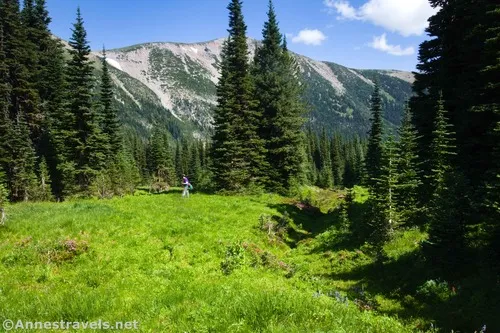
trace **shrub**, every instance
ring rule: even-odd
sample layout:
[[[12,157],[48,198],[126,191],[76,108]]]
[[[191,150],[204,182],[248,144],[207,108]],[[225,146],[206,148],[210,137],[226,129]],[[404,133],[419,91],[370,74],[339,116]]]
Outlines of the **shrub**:
[[[447,300],[451,297],[454,292],[452,288],[449,288],[447,281],[433,280],[428,280],[422,285],[417,289],[417,294],[429,302],[434,303],[442,302]]]
[[[221,269],[224,274],[227,275],[231,274],[234,270],[242,264],[244,260],[244,247],[238,243],[234,243],[226,246],[225,257],[221,264]]]

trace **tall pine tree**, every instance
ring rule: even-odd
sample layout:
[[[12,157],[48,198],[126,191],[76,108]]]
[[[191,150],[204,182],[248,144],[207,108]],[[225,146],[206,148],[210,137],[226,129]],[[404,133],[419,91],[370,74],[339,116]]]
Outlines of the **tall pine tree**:
[[[223,47],[220,71],[221,75],[217,88],[217,105],[214,116],[214,130],[212,155],[214,179],[218,189],[224,189],[232,191],[239,191],[243,190],[253,183],[261,183],[265,170],[265,155],[264,144],[257,132],[262,117],[257,110],[256,104],[253,98],[253,83],[251,79],[248,57],[248,48],[246,34],[246,28],[242,12],[242,2],[238,0],[232,0],[228,6],[229,13],[229,36]]]
[[[121,150],[122,140],[120,133],[120,124],[118,118],[116,109],[113,106],[113,94],[112,83],[107,61],[105,48],[103,47],[101,62],[102,67],[100,99],[101,109],[101,121],[102,131],[106,138],[108,146],[108,160],[112,160],[118,153]]]
[[[467,206],[467,199],[470,195],[467,191],[464,180],[455,167],[456,146],[454,137],[455,133],[451,131],[452,126],[446,115],[443,98],[439,99],[436,111],[431,149],[431,159],[429,163],[431,167],[430,181],[431,191],[431,199],[428,205],[427,215],[429,222],[429,239],[425,249],[427,257],[446,272],[450,274],[463,259],[465,244],[465,212],[463,208]]]
[[[397,166],[398,176],[398,186],[396,190],[398,199],[399,212],[402,222],[414,226],[417,222],[418,214],[420,210],[419,197],[419,190],[421,187],[421,174],[419,166],[418,147],[417,142],[418,134],[412,122],[412,112],[408,105],[406,105],[404,116],[399,132],[400,140],[397,145],[400,155],[399,161]]]
[[[94,84],[92,62],[89,58],[90,52],[90,48],[88,44],[86,31],[84,27],[80,10],[78,7],[76,21],[74,24],[73,33],[69,43],[71,47],[69,51],[71,56],[67,66],[67,95],[68,107],[72,115],[74,122],[72,128],[75,135],[68,144],[74,144],[71,158],[75,162],[76,182],[82,192],[86,190],[96,174],[100,170],[104,167],[106,146],[100,127],[98,114],[92,102],[92,91]]]
[[[302,117],[305,112],[304,106],[301,100],[301,87],[298,78],[298,69],[294,60],[287,50],[286,41],[280,33],[273,3],[269,0],[268,19],[264,24],[262,45],[256,51],[253,72],[255,80],[255,98],[258,102],[258,106],[262,113],[262,124],[259,132],[266,145],[267,153],[269,184],[270,189],[282,193],[286,192],[292,184],[304,182],[304,178],[302,174],[304,159],[304,140],[301,128],[304,122]]]
[[[374,179],[380,178],[381,162],[383,151],[382,139],[383,137],[382,104],[380,94],[380,89],[377,82],[375,85],[374,91],[371,97],[371,111],[372,115],[371,120],[371,128],[369,132],[369,135],[367,151],[365,159],[366,179],[366,183],[369,187],[374,186]]]

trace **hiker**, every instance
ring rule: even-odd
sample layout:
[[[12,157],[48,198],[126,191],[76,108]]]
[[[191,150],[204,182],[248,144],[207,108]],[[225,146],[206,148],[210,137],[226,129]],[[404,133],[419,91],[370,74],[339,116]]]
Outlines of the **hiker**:
[[[182,184],[184,187],[183,194],[182,192],[182,197],[186,197],[185,196],[189,197],[189,189],[192,188],[192,187],[188,179],[185,175],[183,175]]]

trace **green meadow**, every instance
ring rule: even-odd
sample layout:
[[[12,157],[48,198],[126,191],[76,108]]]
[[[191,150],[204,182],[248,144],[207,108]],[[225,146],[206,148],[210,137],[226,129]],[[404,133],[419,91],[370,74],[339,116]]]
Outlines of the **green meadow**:
[[[445,289],[440,295],[432,285],[421,300],[408,291],[424,281],[413,281],[412,274],[419,266],[410,264],[425,234],[417,230],[408,230],[398,233],[386,248],[390,258],[384,267],[376,267],[370,255],[370,247],[353,239],[340,221],[338,209],[343,193],[307,189],[301,201],[272,195],[248,196],[221,196],[194,193],[189,199],[183,198],[176,189],[166,194],[150,195],[138,192],[135,196],[105,200],[83,200],[60,203],[24,203],[7,206],[7,224],[0,228],[0,321],[7,319],[33,321],[138,321],[140,332],[405,332],[428,331],[435,321],[433,315],[452,295]],[[358,187],[350,215],[353,220],[359,219],[366,193]],[[434,307],[425,306],[426,296],[438,297]],[[451,318],[437,318],[437,324],[451,322]]]

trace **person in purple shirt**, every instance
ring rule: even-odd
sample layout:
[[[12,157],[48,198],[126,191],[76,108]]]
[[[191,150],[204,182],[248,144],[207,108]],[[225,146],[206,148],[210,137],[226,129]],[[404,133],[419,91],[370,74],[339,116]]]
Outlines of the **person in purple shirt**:
[[[184,187],[183,194],[182,192],[182,197],[189,197],[189,189],[191,185],[186,175],[183,175],[182,184]]]

